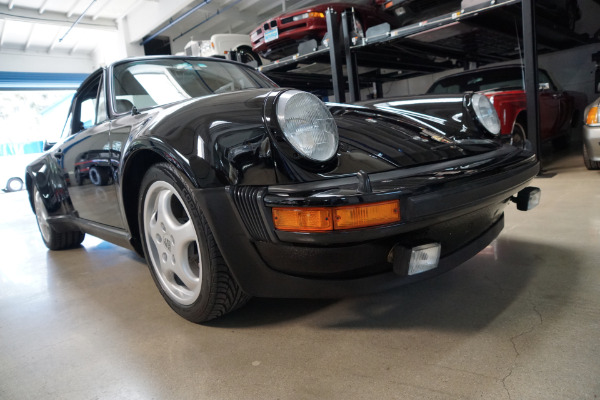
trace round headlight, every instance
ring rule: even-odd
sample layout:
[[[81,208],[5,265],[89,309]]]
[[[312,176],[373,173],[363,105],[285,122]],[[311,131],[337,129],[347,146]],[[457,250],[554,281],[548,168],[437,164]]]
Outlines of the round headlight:
[[[472,97],[473,108],[480,123],[492,134],[497,135],[500,133],[500,121],[496,112],[492,104],[487,97],[479,93],[475,93]]]
[[[322,162],[330,159],[335,155],[338,145],[338,136],[337,127],[331,114],[322,101],[312,94],[296,90],[291,90],[283,93],[279,98],[276,107],[277,119],[280,127],[286,139],[299,154],[311,160]]]

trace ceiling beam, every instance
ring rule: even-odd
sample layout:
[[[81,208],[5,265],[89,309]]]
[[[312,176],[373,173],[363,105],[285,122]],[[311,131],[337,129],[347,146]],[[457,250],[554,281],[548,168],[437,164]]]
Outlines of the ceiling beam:
[[[4,41],[4,37],[5,29],[7,23],[5,20],[3,24],[2,23],[2,28],[0,30],[0,49],[3,45]]]
[[[43,14],[45,11],[48,4],[50,0],[45,0],[43,4],[41,6],[38,11],[40,13],[38,14]]]
[[[77,41],[76,41],[72,48],[69,51],[69,55],[73,55],[74,53],[78,48],[80,44],[79,40]]]
[[[58,30],[53,40],[47,50],[47,53],[51,53],[54,49],[59,43],[59,39],[61,35],[61,31],[59,30]]]
[[[92,21],[94,21],[98,19],[101,13],[113,0],[106,0],[101,6],[97,8],[93,16],[92,17]]]
[[[10,13],[8,6],[0,4],[0,13],[5,21],[10,20],[40,24],[56,25],[63,26],[70,26],[75,22],[76,18],[66,18],[64,13],[45,11],[43,17],[41,17],[37,9],[31,9],[16,7]],[[117,25],[113,19],[99,18],[95,21],[86,16],[78,23],[78,27],[107,30],[117,30]]]
[[[31,45],[33,38],[34,33],[36,26],[36,24],[32,24],[30,32],[24,48],[24,51],[27,51]]]

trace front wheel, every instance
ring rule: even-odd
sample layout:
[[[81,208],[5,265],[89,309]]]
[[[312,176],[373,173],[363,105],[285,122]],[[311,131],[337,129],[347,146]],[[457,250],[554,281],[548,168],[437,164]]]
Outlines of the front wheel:
[[[160,163],[151,167],[142,179],[139,208],[139,222],[145,256],[152,276],[163,297],[172,309],[187,320],[197,323],[204,322],[227,313],[245,304],[249,298],[239,287],[226,264],[215,242],[210,228],[197,203],[193,200],[192,187],[187,178],[169,163]]]

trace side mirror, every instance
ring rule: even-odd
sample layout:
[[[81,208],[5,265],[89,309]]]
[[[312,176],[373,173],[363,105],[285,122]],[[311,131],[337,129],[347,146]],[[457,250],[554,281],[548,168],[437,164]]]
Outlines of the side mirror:
[[[542,82],[544,83],[539,83],[539,91],[550,90],[550,83],[546,82]]]

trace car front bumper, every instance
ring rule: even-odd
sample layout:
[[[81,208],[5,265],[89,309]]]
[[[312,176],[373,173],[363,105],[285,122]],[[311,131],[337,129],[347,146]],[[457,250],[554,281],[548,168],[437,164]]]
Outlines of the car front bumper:
[[[591,161],[600,161],[600,126],[593,126],[583,125],[583,140],[588,152],[588,156]]]
[[[357,191],[357,178],[353,176],[310,183],[265,187],[234,187],[199,190],[196,196],[202,207],[210,212],[205,214],[224,259],[243,290],[251,295],[266,297],[300,297],[321,298],[363,294],[386,289],[444,272],[466,261],[487,246],[502,230],[504,222],[503,210],[513,195],[523,189],[539,170],[539,164],[533,155],[506,146],[493,153],[432,165],[370,175],[372,190],[367,193]],[[274,206],[333,206],[389,200],[400,199],[402,220],[398,223],[354,230],[310,233],[285,232],[274,229],[270,211]],[[408,275],[408,266],[400,265],[396,257],[404,251],[429,243],[440,243],[441,255],[437,268],[415,275]]]

